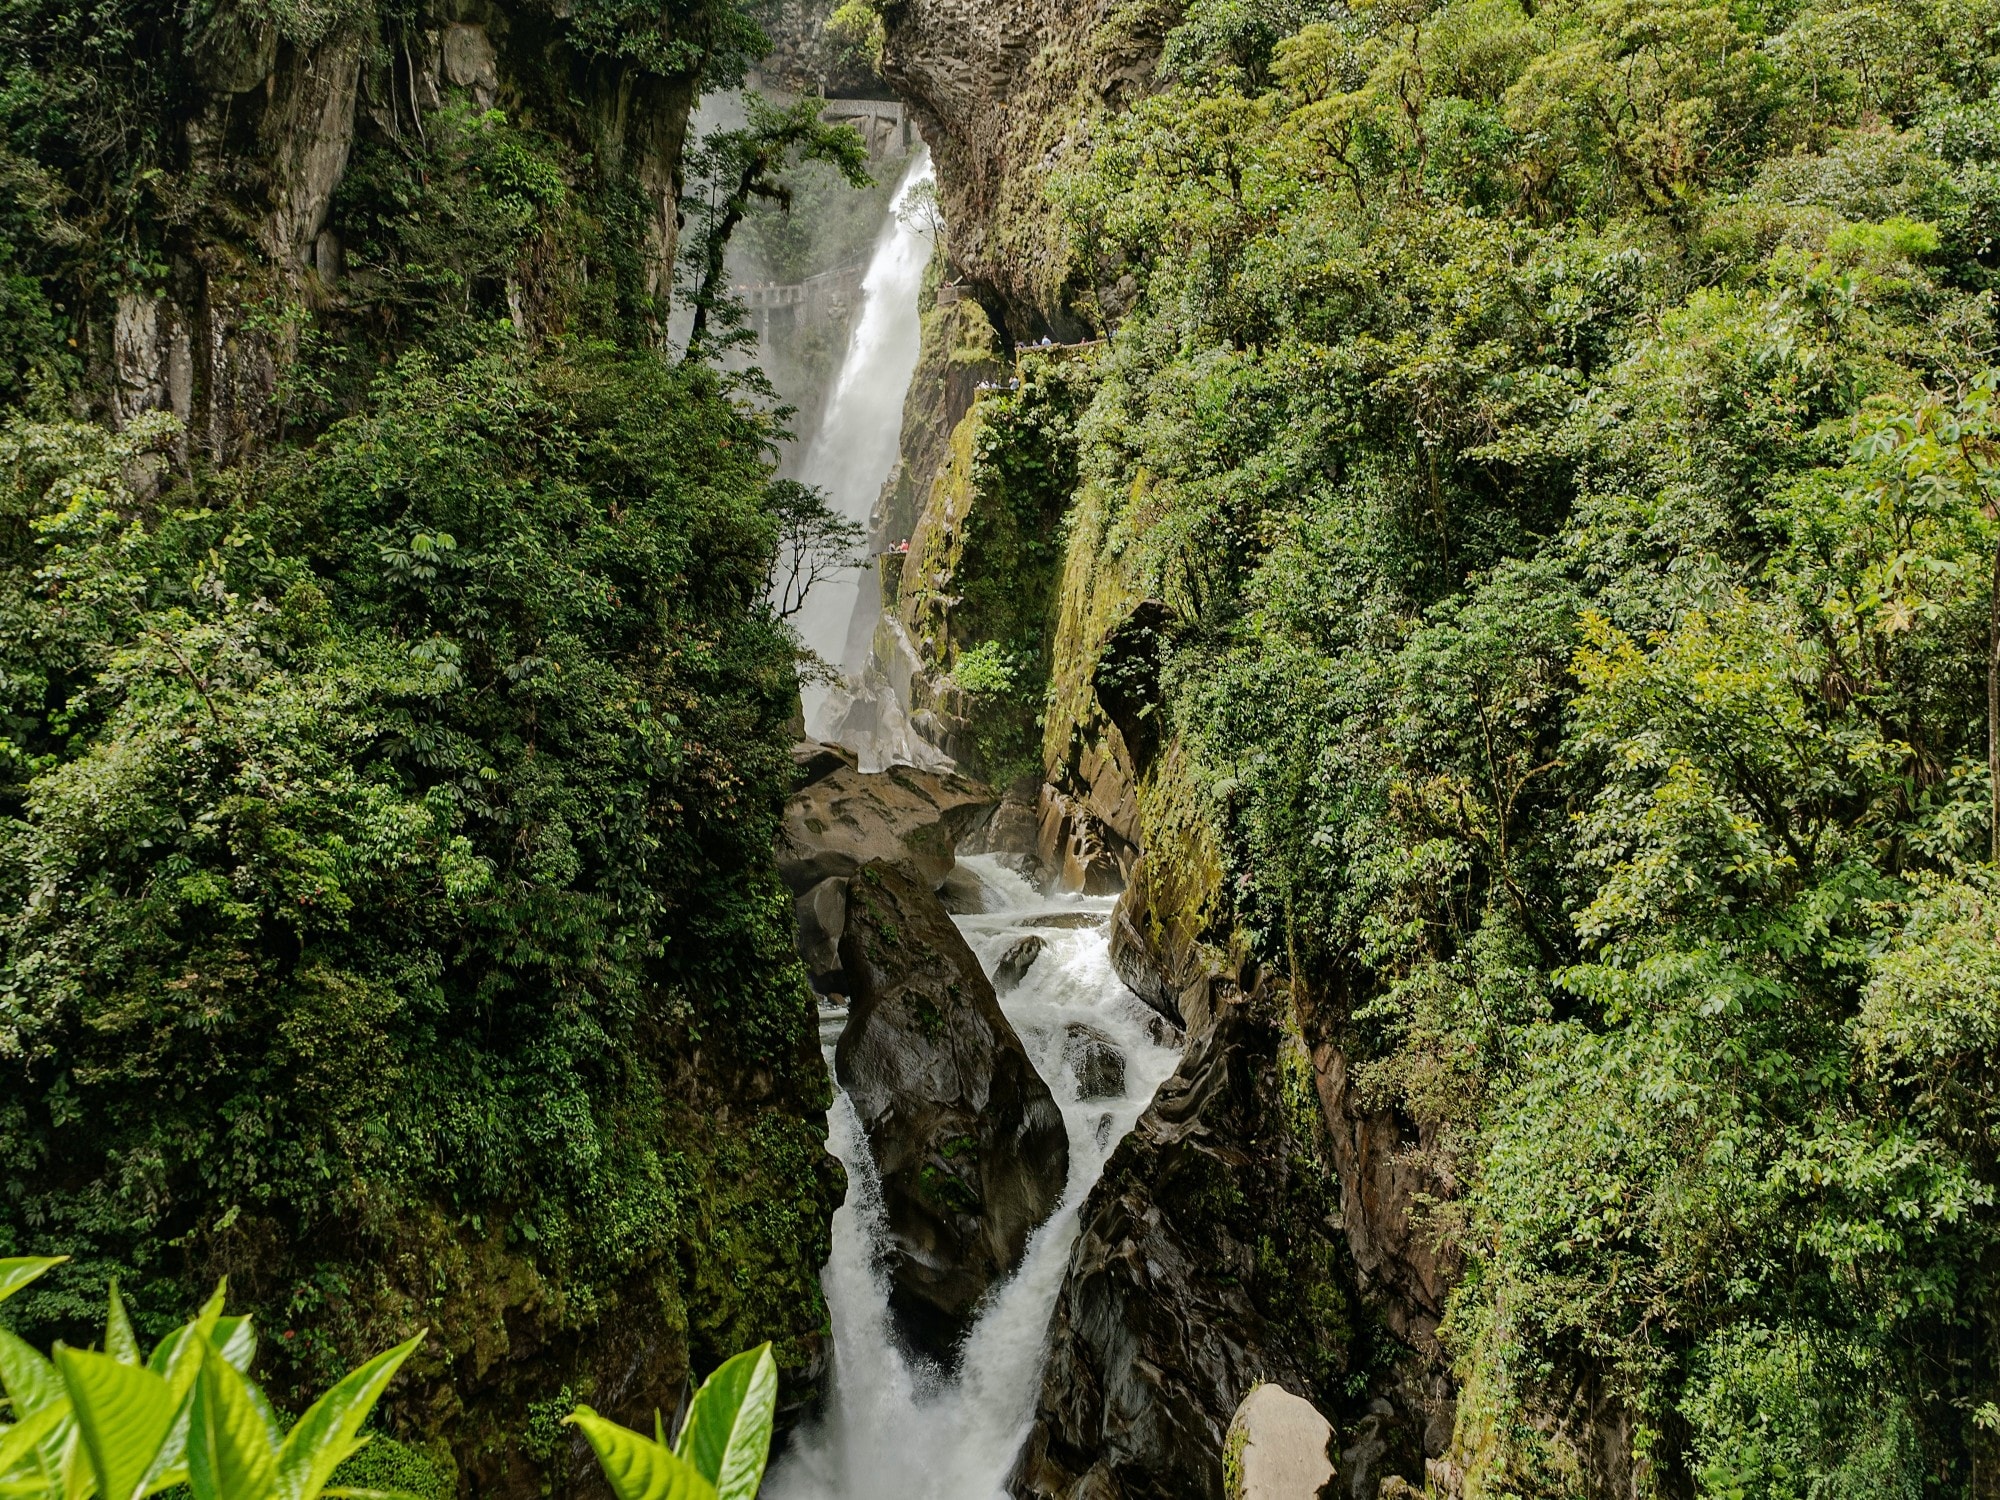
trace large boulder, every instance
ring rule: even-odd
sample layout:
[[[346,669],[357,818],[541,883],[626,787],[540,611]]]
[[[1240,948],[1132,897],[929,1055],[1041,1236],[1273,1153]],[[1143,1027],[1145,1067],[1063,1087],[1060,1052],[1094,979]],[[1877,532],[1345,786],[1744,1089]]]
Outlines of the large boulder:
[[[1271,1382],[1255,1386],[1238,1407],[1227,1434],[1225,1456],[1225,1500],[1317,1500],[1332,1493],[1338,1474],[1333,1460],[1334,1428],[1311,1402]]]
[[[1124,1054],[1113,1040],[1101,1030],[1082,1022],[1073,1021],[1066,1024],[1062,1060],[1075,1082],[1078,1100],[1088,1102],[1121,1097],[1125,1093],[1126,1061]]]
[[[815,987],[823,993],[838,990],[843,982],[840,972],[839,943],[845,924],[847,897],[847,881],[839,877],[830,877],[815,884],[794,899],[795,946]]]
[[[788,800],[775,847],[779,873],[796,896],[831,877],[850,877],[869,864],[886,863],[929,888],[936,888],[951,873],[957,842],[987,816],[996,799],[984,785],[953,773],[898,766],[879,772],[862,772],[847,753],[808,741],[795,750],[801,784]]]
[[[861,1119],[878,1168],[888,1225],[891,1304],[906,1334],[921,1348],[948,1356],[989,1289],[1017,1266],[1032,1230],[1055,1208],[1068,1176],[1068,1144],[1061,1113],[1002,1011],[975,957],[928,886],[887,862],[870,864],[851,882],[840,957],[852,988],[850,1018],[836,1049],[836,1071]]]

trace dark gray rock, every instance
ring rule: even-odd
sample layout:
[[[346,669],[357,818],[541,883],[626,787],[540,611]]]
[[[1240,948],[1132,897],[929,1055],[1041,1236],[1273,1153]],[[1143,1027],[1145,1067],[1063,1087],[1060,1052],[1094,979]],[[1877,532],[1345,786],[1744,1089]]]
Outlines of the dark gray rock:
[[[1019,939],[1009,947],[996,964],[992,980],[995,990],[999,993],[1006,993],[1018,985],[1043,951],[1046,941],[1039,936],[1030,934]]]
[[[1079,1100],[1085,1102],[1121,1097],[1125,1091],[1126,1058],[1114,1041],[1100,1030],[1080,1022],[1071,1022],[1065,1027],[1064,1063],[1076,1082]]]
[[[847,881],[838,877],[829,877],[795,898],[795,945],[815,986],[823,992],[838,985],[841,979],[839,944],[845,923],[847,899]]]
[[[948,912],[959,915],[984,913],[987,909],[987,889],[975,873],[962,865],[955,865],[938,888],[939,897]]]
[[[989,818],[970,833],[960,847],[961,854],[991,854],[1001,856],[1014,868],[1033,879],[1043,874],[1036,859],[1038,835],[1037,816],[1040,782],[1032,777],[1009,785]]]
[[[986,1292],[1017,1265],[1031,1232],[1055,1206],[1068,1176],[1068,1145],[1061,1114],[1003,1013],[974,956],[932,891],[891,864],[872,864],[851,882],[840,957],[852,988],[850,1018],[836,1050],[836,1072],[860,1116],[878,1167],[888,1225],[891,1307],[912,1343],[948,1358]]]
[[[1113,1155],[1083,1210],[1083,1227],[1055,1310],[1035,1418],[1009,1487],[1022,1500],[1195,1500],[1222,1495],[1225,1433],[1240,1402],[1258,1380],[1275,1381],[1331,1411],[1345,1373],[1352,1315],[1338,1272],[1332,1173],[1312,1167],[1317,1142],[1299,1142],[1286,1104],[1279,1056],[1289,1043],[1271,1011],[1233,996],[1219,1005],[1211,1028],[1193,1037],[1182,1064]]]
[[[851,876],[870,863],[889,863],[928,888],[938,887],[952,871],[957,840],[983,817],[995,798],[985,786],[961,776],[901,766],[875,773],[860,772],[839,750],[807,743],[795,748],[801,782],[788,801],[775,845],[779,874],[796,895],[826,879]]]

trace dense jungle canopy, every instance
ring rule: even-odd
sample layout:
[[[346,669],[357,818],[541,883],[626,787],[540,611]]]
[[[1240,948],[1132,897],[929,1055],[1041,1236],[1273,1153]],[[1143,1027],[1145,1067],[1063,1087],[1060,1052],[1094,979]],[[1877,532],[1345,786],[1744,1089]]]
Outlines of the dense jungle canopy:
[[[1337,1009],[1364,1094],[1397,1110],[1437,1186],[1423,1214],[1460,1273],[1443,1334],[1461,1384],[1457,1446],[1477,1494],[1584,1494],[1593,1422],[1616,1406],[1642,1482],[1663,1495],[1906,1496],[1985,1493],[2000,1457],[2000,1301],[1993,1193],[2000,1167],[2000,913],[1990,787],[2000,574],[1994,362],[2000,166],[1994,11],[1978,3],[1728,4],[1691,0],[1465,0],[1296,7],[1198,2],[1166,43],[1163,88],[1100,129],[1087,164],[1054,189],[1069,214],[1082,304],[1132,302],[1075,438],[1084,474],[1072,520],[1117,588],[1167,603],[1160,712],[1186,752],[1146,847],[1193,846],[1223,869],[1210,926],[1248,933],[1260,958]]]
[[[1107,342],[982,399],[972,470],[1005,524],[964,544],[960,679],[983,767],[1001,781],[1063,762],[1082,697],[1143,723],[1146,857],[1188,875],[1188,921],[1333,1017],[1361,1100],[1394,1116],[1430,1185],[1415,1213],[1453,1284],[1438,1347],[1456,1387],[1455,1481],[1465,1496],[1587,1496],[1619,1464],[1642,1494],[1724,1500],[1944,1499],[2000,1490],[2000,304],[2000,4],[1976,0],[1129,0],[1102,19],[1165,39],[1131,107],[1052,119],[1042,201],[1061,233],[1064,312]],[[538,1485],[587,1372],[615,1364],[662,1388],[768,1337],[799,1404],[825,1371],[829,1084],[771,846],[792,777],[798,648],[766,594],[795,491],[775,480],[783,423],[756,377],[672,347],[672,260],[726,279],[698,218],[677,250],[644,152],[612,150],[613,100],[734,83],[761,40],[734,4],[519,6],[521,108],[427,79],[396,5],[4,0],[0,42],[0,1253],[73,1257],[7,1308],[15,1327],[87,1339],[112,1276],[153,1338],[223,1273],[272,1334],[261,1377],[282,1401],[428,1322],[397,1431],[483,1482]],[[326,211],[334,248],[277,244],[287,169],[215,81],[253,32],[285,59],[350,37],[370,106]],[[204,308],[198,421],[121,384],[140,309]],[[1074,600],[1145,622],[1144,672],[1123,684]],[[1327,1403],[1368,1390],[1369,1367],[1328,1360]]]

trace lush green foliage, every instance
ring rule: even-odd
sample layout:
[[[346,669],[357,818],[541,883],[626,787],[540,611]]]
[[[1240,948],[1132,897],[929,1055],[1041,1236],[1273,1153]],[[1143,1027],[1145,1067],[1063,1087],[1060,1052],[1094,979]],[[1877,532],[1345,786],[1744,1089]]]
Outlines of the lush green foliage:
[[[422,1333],[346,1374],[287,1430],[266,1396],[247,1376],[258,1344],[250,1318],[222,1316],[223,1291],[220,1287],[194,1320],[171,1331],[146,1356],[113,1283],[101,1349],[74,1349],[58,1343],[46,1359],[15,1335],[0,1328],[0,1381],[13,1421],[0,1427],[0,1494],[25,1500],[130,1500],[184,1486],[198,1500],[307,1500],[362,1492],[328,1486],[344,1462],[369,1442],[360,1430],[397,1371],[422,1340]],[[0,1259],[0,1301],[60,1262],[61,1258]]]
[[[970,723],[968,768],[1000,785],[1038,772],[1044,725],[1041,707],[1051,669],[1052,621],[1062,568],[1062,513],[1077,483],[1076,420],[1090,396],[1091,383],[1082,366],[1060,358],[1030,357],[1022,361],[1017,385],[982,393],[962,432],[945,483],[954,524],[929,541],[950,580],[950,597],[939,597],[925,584],[911,596],[917,630],[948,671],[963,717]]]
[[[755,381],[665,353],[680,126],[700,87],[730,82],[762,40],[734,0],[515,5],[489,18],[504,113],[440,61],[445,12],[346,0],[160,5],[26,0],[0,6],[0,909],[0,1253],[47,1246],[74,1264],[9,1305],[24,1333],[81,1339],[114,1276],[142,1333],[158,1338],[220,1273],[268,1328],[258,1373],[294,1407],[367,1350],[433,1327],[386,1419],[410,1444],[356,1458],[385,1487],[483,1480],[529,1411],[533,1461],[568,1461],[560,1420],[579,1397],[619,1405],[597,1382],[614,1359],[654,1387],[765,1337],[787,1374],[818,1366],[825,1313],[816,1278],[840,1175],[822,1147],[827,1086],[770,846],[790,777],[796,646],[766,597],[782,549],[840,544],[807,494],[771,482],[780,430]],[[802,154],[853,168],[852,140],[797,112],[755,185],[775,195]]]
[[[732,1357],[716,1369],[696,1392],[676,1443],[669,1449],[657,1418],[654,1439],[601,1419],[585,1405],[568,1419],[580,1428],[595,1453],[617,1500],[754,1500],[761,1483],[772,1437],[779,1377],[768,1344]]]
[[[379,380],[371,406],[302,452],[203,486],[139,498],[121,479],[156,428],[14,426],[6,435],[5,715],[15,826],[4,861],[14,900],[0,1013],[6,1235],[69,1252],[96,1275],[124,1274],[141,1320],[158,1325],[178,1298],[183,1246],[255,1275],[248,1285],[307,1317],[357,1296],[349,1255],[311,1256],[334,1235],[398,1236],[413,1202],[436,1218],[423,1233],[497,1240],[532,1258],[579,1317],[634,1271],[663,1267],[712,1232],[714,1152],[745,1149],[774,1163],[738,1249],[751,1260],[803,1264],[826,1187],[812,1131],[772,1115],[730,1147],[678,1073],[680,1049],[705,1044],[811,1100],[825,1089],[768,849],[787,778],[792,645],[761,600],[777,530],[764,498],[767,431],[699,368],[579,346],[533,363],[499,353],[448,366],[413,354]],[[723,1298],[728,1338],[793,1321],[758,1302],[803,1290],[754,1280]],[[322,1315],[290,1351],[310,1369],[343,1334]],[[81,1311],[54,1296],[31,1307],[44,1320]]]
[[[1363,1101],[1403,1116],[1441,1196],[1427,1227],[1464,1268],[1446,1331],[1464,1382],[1457,1451],[1471,1494],[1595,1493],[1593,1420],[1626,1421],[1644,1488],[1712,1496],[1955,1495],[1993,1461],[2000,1285],[1996,1285],[1995,866],[1989,861],[1987,679],[1995,578],[1993,233],[2000,109],[1989,97],[2000,14],[1984,3],[1420,2],[1314,11],[1199,4],[1167,50],[1178,79],[1101,133],[1088,167],[1057,185],[1076,232],[1078,276],[1130,270],[1144,285],[1080,429],[1091,534],[1079,537],[1175,616],[1160,694],[1227,858],[1228,921],[1299,985],[1350,1052]]]

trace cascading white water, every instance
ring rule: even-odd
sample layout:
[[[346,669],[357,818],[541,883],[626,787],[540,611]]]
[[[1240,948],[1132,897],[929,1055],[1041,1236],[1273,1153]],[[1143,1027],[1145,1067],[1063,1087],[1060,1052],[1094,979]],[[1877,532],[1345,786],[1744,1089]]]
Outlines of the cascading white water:
[[[884,1232],[877,1177],[867,1143],[845,1093],[836,1095],[829,1142],[849,1172],[848,1198],[833,1220],[833,1255],[822,1277],[834,1325],[834,1374],[823,1419],[801,1431],[765,1486],[766,1500],[993,1500],[1001,1489],[1031,1421],[1051,1315],[1077,1229],[1079,1208],[1112,1151],[1176,1065],[1177,1053],[1160,1039],[1157,1018],[1121,983],[1110,963],[1105,926],[1038,926],[1038,919],[1085,920],[1086,914],[1109,918],[1110,898],[1047,898],[988,855],[959,862],[980,880],[986,912],[954,919],[987,973],[1024,933],[1040,935],[1046,946],[1018,985],[999,999],[1062,1111],[1070,1145],[1070,1176],[1059,1206],[1033,1236],[1018,1271],[990,1297],[970,1333],[954,1377],[903,1356],[892,1334],[879,1252]],[[1087,1026],[1109,1040],[1125,1058],[1123,1089],[1117,1096],[1084,1101],[1072,1064],[1071,1026]],[[840,1018],[829,1016],[828,1063]]]
[[[865,526],[897,457],[903,403],[919,358],[918,290],[932,251],[931,235],[904,212],[912,192],[932,175],[928,151],[919,148],[907,167],[862,283],[862,300],[831,399],[799,470],[800,480],[820,488],[838,513]],[[806,647],[852,676],[862,668],[850,646],[858,602],[873,608],[871,591],[863,593],[861,571],[855,568],[816,584],[794,622]],[[808,683],[803,690],[807,724],[816,730],[827,689]]]

